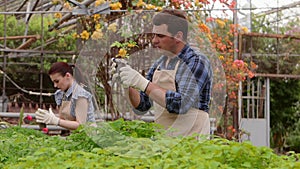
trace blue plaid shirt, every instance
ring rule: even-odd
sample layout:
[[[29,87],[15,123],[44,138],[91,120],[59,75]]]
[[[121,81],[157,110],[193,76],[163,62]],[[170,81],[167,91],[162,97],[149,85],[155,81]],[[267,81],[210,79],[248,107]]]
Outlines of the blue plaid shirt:
[[[154,63],[150,69],[146,77],[148,80],[152,81],[153,75],[158,66],[162,69],[174,70],[175,66],[178,60],[180,63],[176,75],[175,79],[176,91],[168,90],[165,95],[166,101],[166,108],[170,113],[183,114],[187,112],[191,108],[196,108],[208,112],[211,93],[212,83],[212,78],[213,74],[209,59],[204,55],[193,49],[188,45],[186,45],[177,57],[173,58],[169,63],[167,67],[165,67],[165,63],[168,57],[163,56]],[[143,114],[152,107],[152,102],[149,98],[144,92],[140,92],[140,102],[137,108],[134,110],[136,114]]]

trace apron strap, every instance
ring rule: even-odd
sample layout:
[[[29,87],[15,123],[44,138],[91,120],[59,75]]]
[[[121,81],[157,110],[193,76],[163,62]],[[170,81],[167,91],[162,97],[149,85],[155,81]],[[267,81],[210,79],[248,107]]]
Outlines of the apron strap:
[[[174,71],[175,69],[175,72],[177,72],[180,62],[180,60],[177,61]]]
[[[177,72],[180,62],[180,60],[177,60],[174,70],[176,71],[174,72]],[[155,71],[157,71],[160,67],[160,65],[158,65]],[[167,64],[167,63],[166,62],[166,64]],[[167,68],[167,65],[166,66]]]

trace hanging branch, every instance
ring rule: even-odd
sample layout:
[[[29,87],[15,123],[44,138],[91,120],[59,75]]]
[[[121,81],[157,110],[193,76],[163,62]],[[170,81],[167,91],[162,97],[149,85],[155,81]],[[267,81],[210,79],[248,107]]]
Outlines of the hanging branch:
[[[59,21],[52,25],[49,29],[49,31],[53,31],[53,30],[58,28],[58,26],[60,26],[63,22],[67,21],[73,17],[75,16],[71,13],[66,13]],[[81,4],[87,7],[95,1],[93,0],[86,0],[81,3]],[[75,9],[79,9],[79,7],[75,7]],[[76,17],[78,17],[77,15]]]

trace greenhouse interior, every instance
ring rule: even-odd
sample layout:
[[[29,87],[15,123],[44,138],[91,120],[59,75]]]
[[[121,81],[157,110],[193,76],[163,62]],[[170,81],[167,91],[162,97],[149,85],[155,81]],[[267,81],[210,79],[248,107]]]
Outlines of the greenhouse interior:
[[[161,1],[131,0],[0,0],[0,80],[1,84],[0,109],[0,168],[162,168],[300,168],[300,4],[300,0],[168,0]],[[133,104],[129,93],[133,87],[124,85],[123,79],[115,79],[113,72],[120,71],[127,66],[140,75],[129,79],[149,77],[148,72],[154,71],[152,67],[161,56],[168,53],[157,50],[153,39],[163,39],[165,35],[153,32],[156,26],[152,19],[166,9],[183,12],[188,25],[188,30],[186,44],[193,49],[198,49],[210,62],[212,71],[211,90],[207,123],[209,127],[208,134],[195,133],[191,135],[170,136],[171,128],[167,130],[157,122],[156,100],[147,91],[154,78],[140,93],[152,103],[146,112],[140,112]],[[80,122],[78,114],[72,114],[72,121],[61,117],[62,106],[67,92],[58,87],[59,81],[54,79],[50,72],[55,62],[63,62],[74,67],[71,76],[83,80],[78,86],[89,95],[88,104],[76,107],[77,102],[68,104],[75,113],[89,106],[93,107],[94,122],[88,122],[90,108],[85,112],[87,123]],[[175,90],[182,97],[181,104],[190,105],[190,97],[197,95],[202,91],[195,89],[185,97]],[[196,121],[184,121],[184,125],[192,128]],[[179,113],[169,113],[178,119],[183,116]],[[57,98],[60,90],[64,94],[60,102]],[[111,67],[115,63],[122,68]],[[165,107],[163,112],[169,108],[164,102]],[[39,121],[41,115],[45,120]]]

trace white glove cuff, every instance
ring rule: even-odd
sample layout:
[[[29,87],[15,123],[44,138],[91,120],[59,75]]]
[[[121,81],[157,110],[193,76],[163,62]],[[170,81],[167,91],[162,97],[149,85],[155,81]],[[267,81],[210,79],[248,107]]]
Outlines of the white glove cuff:
[[[145,92],[146,92],[146,90],[150,82],[149,80],[145,79],[144,78],[144,82],[140,85],[142,86],[140,86],[142,91]]]
[[[59,126],[60,124],[60,119],[59,117],[56,125]]]

